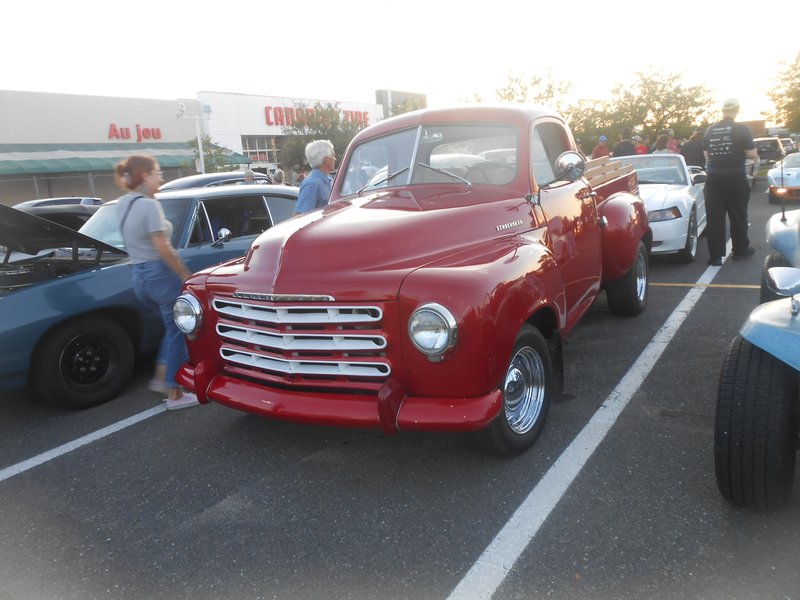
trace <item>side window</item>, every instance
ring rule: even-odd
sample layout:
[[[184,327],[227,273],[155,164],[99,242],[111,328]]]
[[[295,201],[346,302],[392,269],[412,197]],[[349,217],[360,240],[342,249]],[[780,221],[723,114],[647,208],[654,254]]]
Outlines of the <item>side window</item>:
[[[539,185],[551,183],[555,178],[555,161],[564,152],[570,149],[567,133],[561,124],[554,122],[543,122],[535,125],[531,139],[531,158],[535,181]]]
[[[276,196],[267,196],[267,205],[272,224],[277,224],[292,217],[295,211],[296,205],[296,198],[276,195]]]
[[[243,195],[209,199],[200,203],[208,217],[207,229],[202,238],[206,242],[209,232],[212,239],[217,239],[220,229],[225,228],[231,231],[231,237],[236,238],[245,236],[258,235],[272,225],[265,203],[264,198],[260,195]]]

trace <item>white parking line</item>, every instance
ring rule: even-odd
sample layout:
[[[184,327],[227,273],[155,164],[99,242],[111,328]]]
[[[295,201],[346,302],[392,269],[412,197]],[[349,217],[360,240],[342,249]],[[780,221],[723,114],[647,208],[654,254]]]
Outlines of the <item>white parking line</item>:
[[[447,600],[487,600],[491,598],[518,559],[606,435],[654,366],[687,317],[721,267],[708,267],[697,282],[698,286],[691,289],[669,317],[620,382],[582,430],[554,463],[450,594]],[[727,251],[732,250],[729,241]]]
[[[157,406],[67,443],[9,467],[0,470],[0,483],[10,478],[95,441],[103,438],[165,411],[166,407],[163,402]]]

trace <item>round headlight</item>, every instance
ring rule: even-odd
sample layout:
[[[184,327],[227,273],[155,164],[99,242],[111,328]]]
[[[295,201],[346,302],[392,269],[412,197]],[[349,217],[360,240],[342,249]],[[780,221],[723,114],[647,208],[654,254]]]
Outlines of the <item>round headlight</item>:
[[[202,309],[198,300],[193,296],[189,294],[183,294],[175,300],[173,307],[173,318],[178,328],[186,335],[191,337],[200,328],[202,321]]]
[[[422,306],[412,313],[408,327],[409,335],[415,347],[432,360],[439,360],[446,351],[455,345],[457,330],[456,322],[452,314],[444,307],[435,303],[431,303]]]

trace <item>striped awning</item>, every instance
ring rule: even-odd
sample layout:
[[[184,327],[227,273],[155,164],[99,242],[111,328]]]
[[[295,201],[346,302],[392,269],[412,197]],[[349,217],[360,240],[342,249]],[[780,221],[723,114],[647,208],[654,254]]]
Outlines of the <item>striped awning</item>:
[[[162,168],[194,166],[195,160],[195,150],[190,144],[183,142],[155,143],[147,145],[139,143],[77,144],[0,144],[0,175],[33,174],[110,171],[118,163],[133,154],[146,154],[156,159]],[[227,164],[249,164],[251,160],[243,155],[230,151],[224,154]]]

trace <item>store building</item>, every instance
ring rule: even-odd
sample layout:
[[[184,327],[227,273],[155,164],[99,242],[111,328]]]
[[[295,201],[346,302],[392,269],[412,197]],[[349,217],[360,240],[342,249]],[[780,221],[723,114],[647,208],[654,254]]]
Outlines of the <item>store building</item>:
[[[268,173],[281,165],[280,142],[286,128],[305,120],[305,115],[317,106],[337,105],[342,122],[353,122],[364,127],[383,119],[384,114],[382,105],[314,99],[289,98],[214,92],[198,92],[198,100],[205,109],[210,111],[208,120],[204,122],[211,140],[217,144],[250,158],[250,167]]]
[[[9,204],[31,199],[64,196],[97,196],[107,199],[121,194],[113,179],[113,166],[131,154],[146,153],[157,158],[168,179],[195,172],[195,153],[190,141],[196,139],[197,123],[201,107],[197,99],[157,100],[9,91],[0,91],[0,203]],[[178,116],[182,105],[184,114]]]
[[[213,143],[223,148],[229,163],[269,171],[280,165],[280,140],[286,127],[299,120],[318,103],[338,105],[343,119],[367,125],[383,118],[383,106],[374,104],[208,92],[200,92],[197,99],[156,100],[0,90],[0,203],[9,205],[30,199],[66,196],[94,196],[109,200],[122,194],[113,179],[113,167],[128,155],[142,153],[156,157],[164,173],[165,180],[195,173],[197,169],[195,149],[197,135],[208,135]]]

